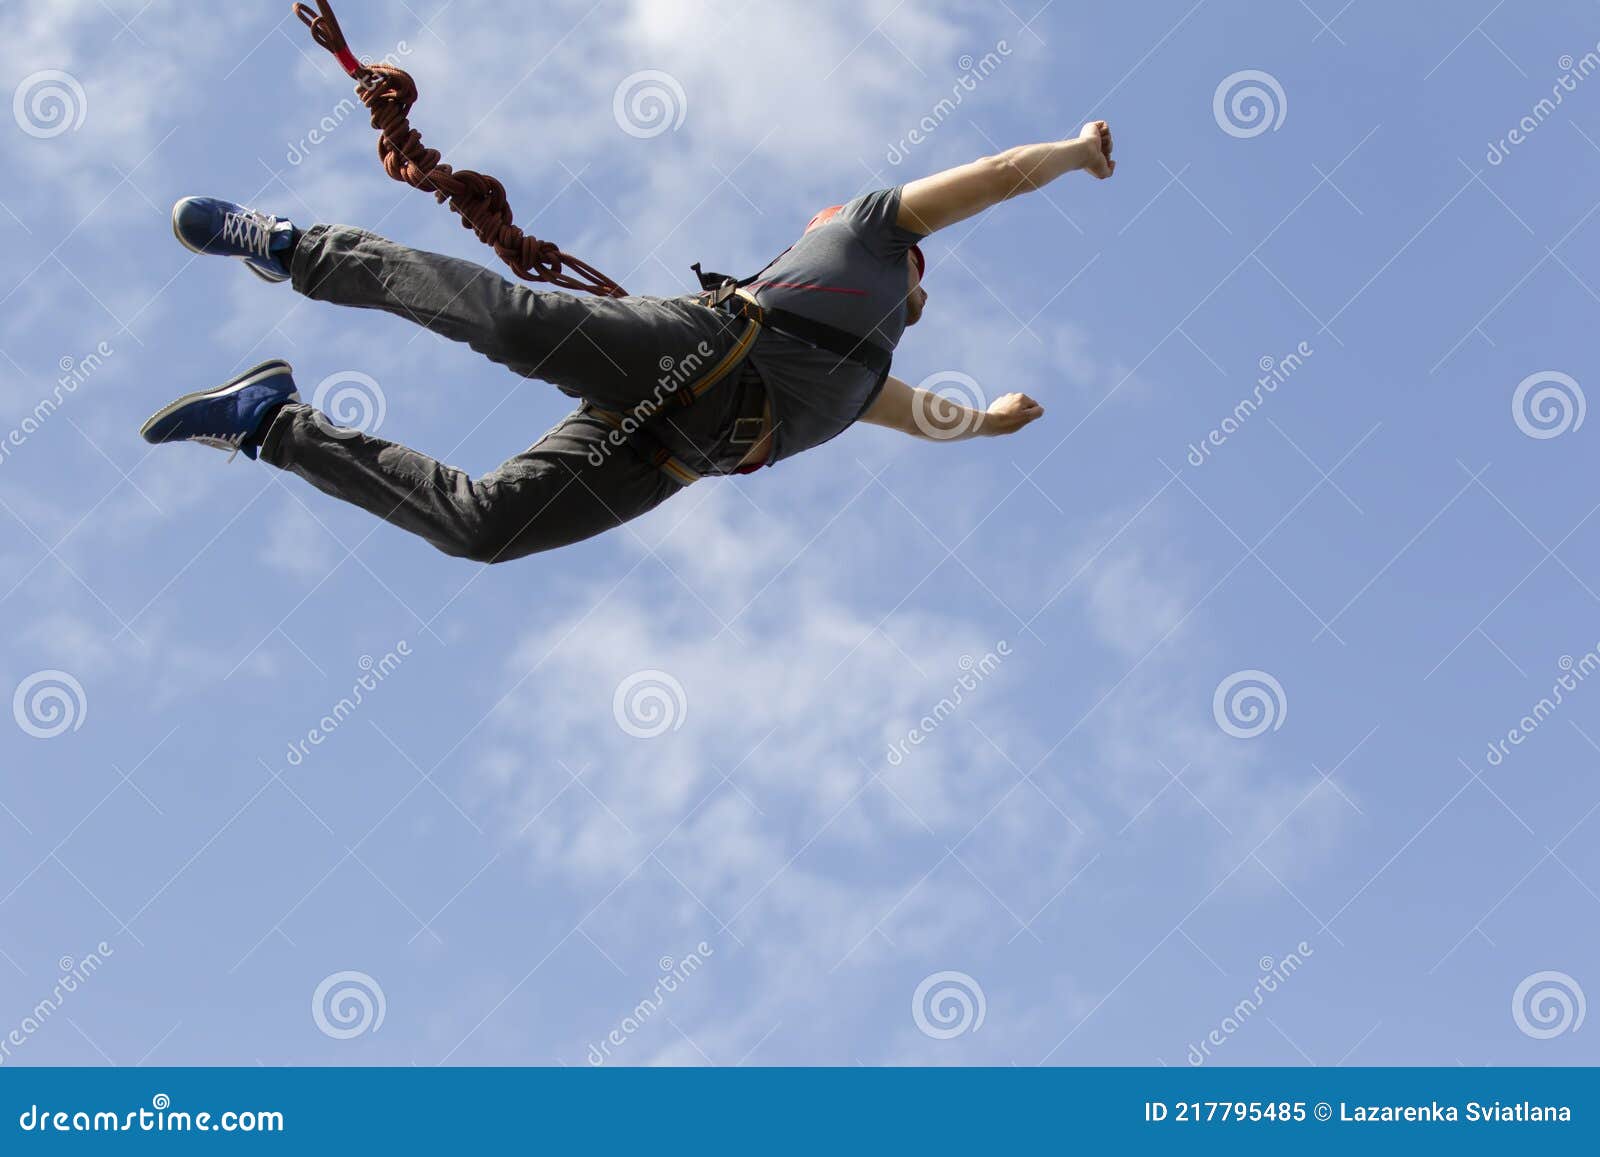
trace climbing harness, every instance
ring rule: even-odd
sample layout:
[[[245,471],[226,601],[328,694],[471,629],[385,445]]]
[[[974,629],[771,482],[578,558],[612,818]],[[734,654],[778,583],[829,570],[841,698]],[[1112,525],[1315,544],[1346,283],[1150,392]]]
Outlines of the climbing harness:
[[[584,408],[611,427],[646,461],[681,485],[691,485],[704,475],[674,455],[654,430],[657,424],[693,404],[713,387],[729,379],[736,370],[746,369],[746,360],[761,330],[761,323],[755,318],[745,318],[744,328],[728,352],[699,379],[678,389],[659,403],[644,402],[629,412],[615,411],[588,401]],[[748,434],[749,417],[737,419],[732,445],[753,445],[763,432],[761,419],[757,415],[754,436]],[[764,463],[738,472],[750,472]]]
[[[742,367],[760,332],[767,328],[861,365],[879,375],[879,386],[889,373],[893,353],[855,334],[786,310],[761,306],[745,287],[757,281],[777,258],[756,274],[741,280],[703,270],[698,262],[692,268],[703,289],[698,301],[707,307],[729,313],[746,327],[732,348],[711,370],[692,385],[685,385],[659,405],[643,404],[630,415],[591,404],[586,409],[623,435],[636,452],[680,485],[690,485],[703,475],[674,455],[654,430],[659,422],[670,420],[670,414],[688,406]],[[765,431],[763,418],[758,415],[738,418],[728,444],[734,447],[754,445]],[[735,473],[750,473],[766,462],[738,468]]]
[[[526,234],[514,223],[503,185],[494,177],[442,163],[439,151],[423,146],[420,133],[409,125],[408,115],[417,98],[417,89],[408,72],[386,64],[363,65],[350,50],[328,0],[316,0],[320,15],[302,3],[293,3],[294,14],[307,26],[316,43],[334,55],[345,72],[357,82],[357,95],[371,115],[371,125],[381,133],[377,152],[388,176],[433,195],[462,218],[462,224],[493,249],[519,278],[614,298],[627,297],[626,291],[612,279],[551,243]]]
[[[357,93],[379,134],[378,155],[388,176],[425,192],[448,207],[522,279],[617,299],[629,296],[614,280],[550,242],[528,235],[515,225],[502,183],[492,176],[443,164],[439,151],[426,147],[407,118],[418,97],[415,82],[406,71],[387,64],[362,64],[349,47],[328,0],[316,0],[318,12],[297,1],[292,8],[317,44],[334,55],[342,69],[357,83]],[[671,453],[652,428],[670,413],[690,405],[737,370],[754,372],[744,364],[759,333],[765,327],[868,368],[884,379],[888,374],[893,354],[868,339],[786,310],[761,306],[747,290],[774,262],[743,281],[693,268],[702,287],[699,303],[730,314],[745,326],[729,352],[695,383],[681,387],[661,404],[643,403],[628,415],[586,402],[585,409],[619,432],[641,457],[684,486],[703,475]],[[728,445],[754,445],[766,430],[760,415],[738,417]],[[760,463],[737,470],[751,472]]]

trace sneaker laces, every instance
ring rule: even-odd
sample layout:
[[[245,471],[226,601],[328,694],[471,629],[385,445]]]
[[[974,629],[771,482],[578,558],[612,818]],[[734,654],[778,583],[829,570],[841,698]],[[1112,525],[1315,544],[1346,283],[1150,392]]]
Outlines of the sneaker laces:
[[[227,462],[231,463],[241,451],[246,437],[243,433],[229,436],[207,435],[191,435],[187,440],[213,448],[230,452]]]
[[[246,209],[238,212],[225,213],[222,235],[223,243],[234,243],[265,259],[271,257],[270,244],[276,220],[268,215]]]

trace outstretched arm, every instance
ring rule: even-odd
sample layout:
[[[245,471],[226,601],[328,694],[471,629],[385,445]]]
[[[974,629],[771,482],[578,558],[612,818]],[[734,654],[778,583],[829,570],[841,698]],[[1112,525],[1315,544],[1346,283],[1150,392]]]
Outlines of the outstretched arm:
[[[873,404],[862,417],[863,421],[933,441],[956,441],[981,436],[992,436],[1013,433],[1043,415],[1043,408],[1026,394],[1014,393],[997,398],[986,410],[974,410],[945,397],[914,387],[890,375]]]
[[[898,222],[901,227],[926,235],[959,222],[1022,193],[1039,189],[1070,171],[1084,169],[1101,180],[1113,175],[1111,132],[1105,120],[1087,124],[1076,139],[1016,147],[940,173],[912,181],[903,187]]]

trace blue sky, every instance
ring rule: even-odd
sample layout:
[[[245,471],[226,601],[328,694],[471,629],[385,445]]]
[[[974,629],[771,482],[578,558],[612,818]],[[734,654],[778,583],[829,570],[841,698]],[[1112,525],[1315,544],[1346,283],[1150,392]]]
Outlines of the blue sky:
[[[0,501],[0,691],[23,691],[0,741],[0,1038],[16,1030],[5,1064],[572,1064],[646,1064],[1180,1064],[1242,1064],[1596,1064],[1596,1030],[1578,1028],[1583,989],[1600,993],[1600,679],[1600,534],[1582,392],[1593,384],[1600,97],[1594,5],[1152,4],[569,5],[340,3],[342,24],[363,57],[395,54],[422,90],[413,121],[452,162],[500,175],[523,222],[643,293],[687,292],[690,262],[748,271],[782,247],[820,205],[1108,117],[1119,169],[1107,184],[1070,178],[930,241],[929,312],[895,359],[900,377],[1038,397],[1047,417],[1013,439],[936,446],[865,428],[754,478],[701,483],[634,526],[572,549],[489,570],[457,562],[268,468],[192,446],[147,450],[135,432],[154,407],[270,356],[290,358],[304,393],[336,374],[384,404],[381,432],[479,472],[533,441],[567,411],[565,398],[396,321],[315,304],[176,246],[166,216],[178,196],[211,192],[493,263],[441,208],[383,176],[345,80],[279,3],[220,6],[196,23],[174,4],[84,0],[0,8],[0,81],[13,98],[0,200]],[[618,88],[650,69],[674,115],[626,132]],[[1239,672],[1270,675],[1261,727],[1213,703]],[[1571,689],[1494,763],[1488,754],[1570,668]],[[372,665],[386,673],[335,728],[321,723]],[[1269,124],[1226,98],[1242,85],[1266,94]],[[62,995],[58,978],[94,954],[98,970]],[[1265,365],[1290,367],[1250,407]],[[666,716],[628,714],[641,687]]]

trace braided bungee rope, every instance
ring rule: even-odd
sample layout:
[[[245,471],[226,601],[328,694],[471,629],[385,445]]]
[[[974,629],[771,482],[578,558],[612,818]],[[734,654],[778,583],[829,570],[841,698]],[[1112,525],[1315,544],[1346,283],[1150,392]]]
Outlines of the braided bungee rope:
[[[515,224],[502,183],[492,176],[442,163],[439,151],[424,146],[420,133],[412,128],[407,117],[418,96],[415,83],[406,71],[383,63],[362,64],[349,48],[328,0],[316,0],[319,13],[302,3],[293,3],[294,14],[307,26],[316,43],[334,55],[345,72],[357,82],[357,95],[370,113],[372,126],[379,132],[378,155],[389,177],[431,194],[461,217],[462,224],[492,249],[519,278],[614,298],[628,296],[622,287],[589,264],[562,251],[555,243],[530,236]]]

